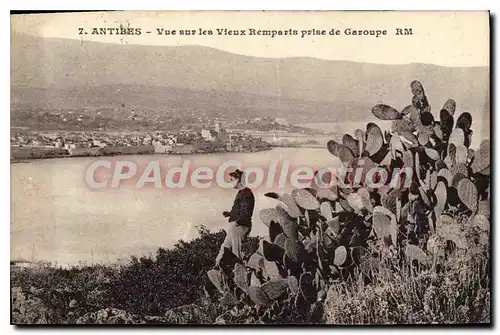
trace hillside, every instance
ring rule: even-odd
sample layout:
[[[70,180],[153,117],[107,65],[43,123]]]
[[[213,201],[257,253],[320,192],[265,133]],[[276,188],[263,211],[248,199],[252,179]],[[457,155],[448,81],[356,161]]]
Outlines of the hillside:
[[[333,111],[338,111],[335,115],[340,118],[349,118],[351,110],[368,111],[372,105],[354,102],[350,103],[327,101],[311,101],[288,98],[283,98],[238,92],[229,92],[212,90],[206,91],[200,91],[164,86],[114,84],[110,85],[87,86],[60,88],[11,87],[11,100],[13,109],[28,109],[35,108],[63,110],[67,109],[74,110],[83,109],[100,111],[102,116],[106,115],[112,118],[121,118],[125,113],[129,114],[133,111],[142,110],[152,114],[174,112],[196,111],[199,116],[203,114],[207,116],[236,119],[240,117],[281,117],[295,121],[298,120],[307,121],[316,120],[321,121],[324,117],[333,116]]]
[[[53,108],[63,108],[69,106],[91,109],[101,108],[103,104],[118,106],[122,104],[140,106],[153,109],[174,106],[181,108],[201,108],[233,114],[248,114],[258,116],[286,116],[290,119],[341,121],[348,119],[363,119],[367,108],[380,101],[401,109],[407,104],[408,96],[393,94],[406,87],[410,78],[422,81],[429,92],[428,99],[439,108],[442,101],[451,98],[461,102],[456,109],[482,112],[487,101],[487,89],[489,85],[489,69],[484,67],[468,68],[452,68],[426,64],[386,65],[324,60],[309,58],[292,58],[274,59],[243,56],[201,46],[149,46],[122,44],[107,44],[66,39],[42,38],[13,32],[11,52],[11,81],[13,102],[34,105],[49,105]]]

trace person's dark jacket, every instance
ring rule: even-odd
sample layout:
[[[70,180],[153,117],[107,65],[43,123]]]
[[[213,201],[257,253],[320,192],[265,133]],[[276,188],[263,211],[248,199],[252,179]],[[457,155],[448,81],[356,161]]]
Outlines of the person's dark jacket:
[[[254,211],[255,199],[252,191],[248,187],[243,189],[239,190],[235,198],[233,206],[229,214],[229,222],[236,222],[237,225],[251,227],[252,223],[251,219]]]

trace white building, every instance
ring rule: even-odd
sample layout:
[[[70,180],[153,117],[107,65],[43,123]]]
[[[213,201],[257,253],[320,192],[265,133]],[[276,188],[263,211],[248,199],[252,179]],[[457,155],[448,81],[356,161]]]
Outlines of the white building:
[[[201,134],[201,135],[204,139],[208,141],[212,141],[215,140],[213,136],[212,137],[212,132],[208,129],[202,129]]]

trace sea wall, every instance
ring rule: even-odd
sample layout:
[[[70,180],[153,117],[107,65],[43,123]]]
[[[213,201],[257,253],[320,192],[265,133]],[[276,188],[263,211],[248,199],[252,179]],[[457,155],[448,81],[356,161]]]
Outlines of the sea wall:
[[[39,147],[35,147],[27,146],[25,147],[11,147],[11,158],[16,159],[37,159],[48,158],[61,157],[65,157],[69,156],[68,150],[61,148]]]
[[[142,146],[127,146],[119,147],[111,146],[100,148],[75,148],[71,149],[33,146],[19,147],[11,146],[11,158],[15,160],[26,159],[40,159],[45,158],[68,157],[104,156],[123,155],[154,154],[155,150],[153,146],[144,145]]]
[[[155,152],[154,146],[150,145],[144,145],[140,146],[129,146],[119,147],[109,146],[101,148],[100,147],[100,151],[101,155],[122,155],[145,154],[154,154]]]

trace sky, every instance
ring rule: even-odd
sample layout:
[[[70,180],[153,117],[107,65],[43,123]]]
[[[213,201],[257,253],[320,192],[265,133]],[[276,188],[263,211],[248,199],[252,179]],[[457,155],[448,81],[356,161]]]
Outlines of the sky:
[[[464,12],[445,11],[441,12],[323,12],[319,11],[301,12],[239,12],[130,12],[112,12],[44,14],[11,16],[11,30],[43,37],[54,37],[110,43],[156,45],[201,45],[239,54],[261,57],[311,57],[330,60],[344,60],[386,64],[428,63],[446,66],[489,66],[489,15],[487,11]],[[249,34],[249,29],[262,30],[297,30],[298,36],[240,36],[218,35],[216,29],[245,30]],[[91,35],[92,28],[118,28],[121,26],[141,29],[142,35]],[[386,30],[387,34],[378,37],[347,35],[345,30]],[[325,30],[327,35],[311,35],[301,36],[304,31]],[[412,35],[395,35],[397,28],[411,28]],[[158,35],[157,29],[176,30],[176,35]],[[189,36],[179,36],[180,30],[195,30],[197,34]],[[212,31],[214,35],[199,35],[199,29]],[[332,29],[340,31],[340,35],[328,35]],[[81,27],[88,35],[79,35]]]

